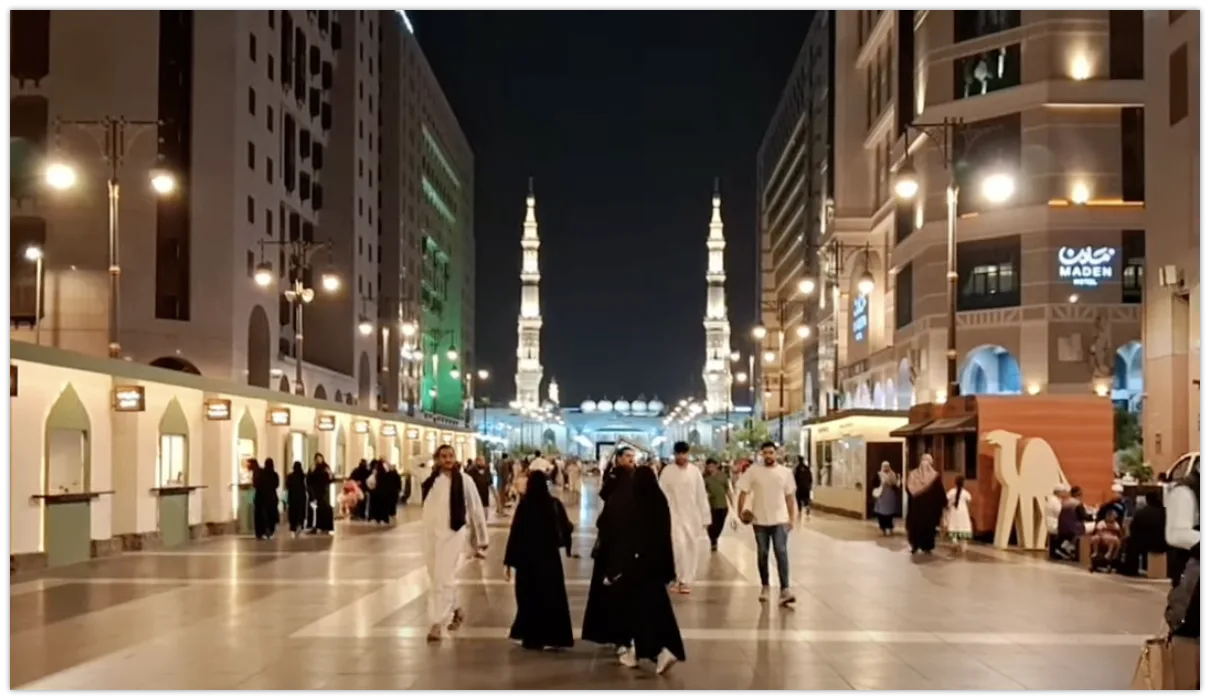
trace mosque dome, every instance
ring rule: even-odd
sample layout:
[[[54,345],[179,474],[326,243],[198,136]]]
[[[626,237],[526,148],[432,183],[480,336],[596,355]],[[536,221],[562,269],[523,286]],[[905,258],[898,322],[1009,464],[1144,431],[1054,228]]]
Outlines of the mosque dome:
[[[619,413],[629,413],[631,410],[631,405],[628,401],[623,399],[620,399],[614,403],[614,410]]]
[[[606,399],[597,403],[597,410],[601,412],[611,412],[614,408],[613,403]]]
[[[597,405],[594,401],[590,400],[585,400],[580,407],[583,412],[593,412],[597,409]]]
[[[648,405],[646,401],[640,400],[636,400],[631,403],[631,411],[635,414],[646,414],[648,411]]]
[[[657,399],[654,399],[647,403],[647,408],[649,412],[655,414],[659,414],[663,411],[665,407],[663,403]]]

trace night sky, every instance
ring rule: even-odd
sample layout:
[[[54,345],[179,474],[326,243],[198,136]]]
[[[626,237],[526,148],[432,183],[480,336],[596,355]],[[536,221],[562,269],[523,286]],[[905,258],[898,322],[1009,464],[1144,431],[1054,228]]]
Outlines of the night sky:
[[[593,400],[657,396],[666,402],[702,393],[706,248],[713,177],[721,177],[733,344],[755,322],[756,234],[755,177],[757,150],[808,27],[810,12],[530,12],[409,12],[416,35],[470,141],[476,160],[477,351],[480,366],[493,371],[493,380],[480,392],[499,402],[513,398],[522,226],[527,176],[534,176],[541,247],[544,383],[557,377],[564,406]]]

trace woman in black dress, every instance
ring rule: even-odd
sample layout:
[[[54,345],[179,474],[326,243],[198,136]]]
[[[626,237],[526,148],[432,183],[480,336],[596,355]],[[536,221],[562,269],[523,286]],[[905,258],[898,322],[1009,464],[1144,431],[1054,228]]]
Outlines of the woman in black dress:
[[[314,466],[307,476],[307,488],[312,509],[310,532],[329,534],[334,530],[334,514],[331,501],[330,488],[333,478],[331,471],[322,454],[316,453],[314,460]]]
[[[633,512],[632,490],[634,455],[628,448],[623,448],[614,454],[613,460],[606,468],[602,477],[601,497],[605,504],[596,523],[598,531],[592,554],[594,561],[581,635],[583,640],[621,648],[629,642],[624,627],[620,622],[624,601],[618,599],[617,591],[604,583],[609,560],[615,543],[625,530],[626,520]]]
[[[917,467],[909,472],[906,479],[908,494],[908,508],[905,520],[905,525],[912,555],[919,551],[930,553],[935,549],[936,534],[946,507],[946,493],[939,474],[934,467],[931,455],[925,454],[921,458]]]
[[[559,502],[550,495],[545,474],[536,471],[530,478],[530,487],[518,505],[511,527],[504,559],[506,579],[510,578],[510,569],[516,572],[515,593],[517,612],[508,637],[528,649],[571,648],[574,642],[560,549],[570,548],[572,526]]]
[[[266,458],[264,467],[255,469],[253,473],[254,499],[254,525],[258,539],[269,539],[273,537],[279,517],[279,501],[277,491],[280,484],[279,478],[275,471],[272,458]]]
[[[300,461],[295,461],[292,466],[292,471],[286,476],[287,511],[290,530],[296,535],[304,529],[308,510],[309,510],[306,476]]]

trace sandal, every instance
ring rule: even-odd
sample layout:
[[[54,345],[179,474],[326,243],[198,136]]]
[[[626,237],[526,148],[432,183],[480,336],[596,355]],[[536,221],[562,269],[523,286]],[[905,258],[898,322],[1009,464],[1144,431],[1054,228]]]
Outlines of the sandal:
[[[464,617],[461,608],[454,609],[454,611],[452,619],[447,628],[450,631],[455,631],[459,629],[464,620]]]
[[[427,635],[426,640],[429,643],[441,642],[441,634],[440,625],[433,625]]]

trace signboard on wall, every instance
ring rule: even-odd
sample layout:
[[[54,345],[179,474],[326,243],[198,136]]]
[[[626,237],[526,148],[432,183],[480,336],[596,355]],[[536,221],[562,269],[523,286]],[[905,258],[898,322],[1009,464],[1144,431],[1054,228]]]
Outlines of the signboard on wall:
[[[354,433],[359,434],[365,434],[369,432],[369,426],[368,421],[364,420],[357,420],[353,422],[353,429]]]
[[[393,424],[386,423],[381,426],[381,435],[384,437],[394,437],[398,435],[397,427]]]
[[[869,311],[869,301],[867,296],[863,295],[859,295],[854,298],[852,309],[852,329],[853,337],[856,342],[861,342],[865,340],[868,331],[869,321],[868,315]]]
[[[318,415],[316,419],[316,428],[320,431],[333,431],[336,426],[336,420],[334,415]]]
[[[112,409],[116,412],[143,412],[145,409],[145,389],[141,386],[119,386],[113,388],[112,403]]]
[[[206,419],[213,421],[226,421],[231,419],[231,401],[226,399],[207,399],[204,403],[204,410]]]
[[[291,422],[290,408],[279,407],[270,409],[267,413],[267,420],[270,425],[279,426],[289,426]]]
[[[1117,261],[1119,257],[1117,249],[1110,247],[1100,247],[1086,246],[1081,248],[1061,247],[1057,253],[1058,275],[1060,279],[1070,281],[1074,286],[1085,287],[1096,287],[1105,282],[1111,282],[1117,279]]]
[[[406,431],[406,435],[407,439],[411,440],[415,440],[419,438],[420,434],[419,429],[411,428]]]

